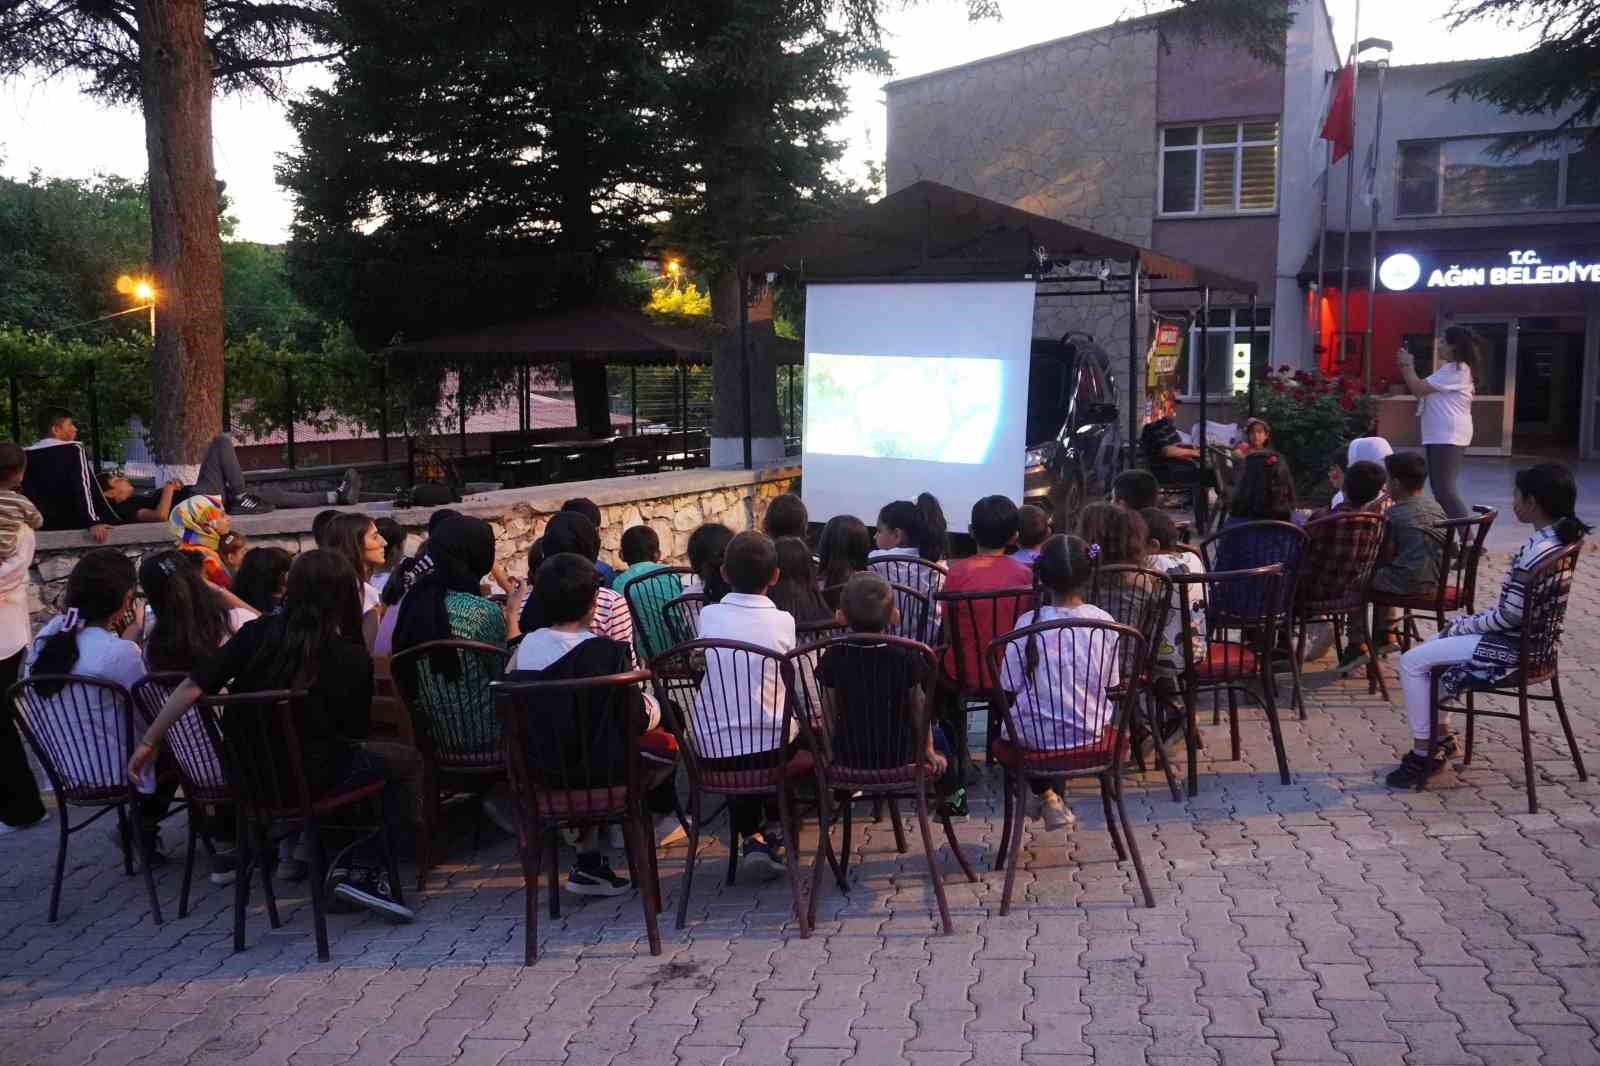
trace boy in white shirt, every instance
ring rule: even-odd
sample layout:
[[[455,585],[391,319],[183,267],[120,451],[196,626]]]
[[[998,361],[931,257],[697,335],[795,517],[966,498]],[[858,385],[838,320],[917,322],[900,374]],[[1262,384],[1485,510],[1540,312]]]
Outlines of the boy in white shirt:
[[[706,655],[706,671],[696,696],[691,728],[697,746],[713,770],[758,769],[777,765],[796,728],[791,722],[787,737],[782,731],[788,694],[776,662],[725,649],[710,649]],[[797,647],[794,616],[778,609],[766,593],[779,579],[776,550],[771,538],[752,530],[734,537],[725,551],[721,574],[732,590],[718,602],[707,604],[700,613],[698,637],[743,642],[783,655]],[[732,827],[741,839],[740,867],[769,879],[784,871],[783,845],[775,804],[760,797],[732,797],[729,804]]]

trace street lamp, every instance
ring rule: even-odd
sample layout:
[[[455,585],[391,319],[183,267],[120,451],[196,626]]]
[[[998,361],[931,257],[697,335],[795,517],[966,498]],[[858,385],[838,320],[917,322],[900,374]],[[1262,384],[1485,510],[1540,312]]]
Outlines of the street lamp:
[[[117,278],[115,285],[118,294],[130,295],[140,302],[137,306],[129,310],[149,310],[149,330],[152,340],[155,335],[155,315],[157,292],[152,282],[146,278],[135,279],[127,275],[122,275]]]

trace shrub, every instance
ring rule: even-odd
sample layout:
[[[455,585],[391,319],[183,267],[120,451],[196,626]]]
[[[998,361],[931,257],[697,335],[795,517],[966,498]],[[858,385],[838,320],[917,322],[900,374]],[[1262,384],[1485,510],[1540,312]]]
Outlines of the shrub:
[[[1287,458],[1295,477],[1297,494],[1310,500],[1328,496],[1326,472],[1330,464],[1343,455],[1351,438],[1370,434],[1376,421],[1372,398],[1360,391],[1359,383],[1349,378],[1325,376],[1317,372],[1293,371],[1286,367],[1267,375],[1257,393],[1257,413],[1270,424],[1272,446]]]

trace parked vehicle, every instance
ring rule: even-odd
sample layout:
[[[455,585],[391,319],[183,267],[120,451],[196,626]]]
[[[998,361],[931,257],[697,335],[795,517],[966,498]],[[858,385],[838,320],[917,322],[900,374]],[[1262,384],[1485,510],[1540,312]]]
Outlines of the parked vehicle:
[[[1027,446],[1024,495],[1027,501],[1051,510],[1075,511],[1086,501],[1104,498],[1120,468],[1124,439],[1116,382],[1107,353],[1088,334],[1069,332],[1058,340],[1035,338],[1032,345],[1027,414]]]

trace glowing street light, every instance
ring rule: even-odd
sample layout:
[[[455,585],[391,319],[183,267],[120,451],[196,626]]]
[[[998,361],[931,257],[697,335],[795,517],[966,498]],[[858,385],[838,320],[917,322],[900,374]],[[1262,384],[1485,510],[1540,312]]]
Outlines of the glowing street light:
[[[156,295],[154,287],[147,280],[141,280],[136,282],[133,290],[133,295],[142,302],[153,304]]]
[[[139,305],[129,310],[148,310],[150,337],[155,338],[155,313],[157,292],[152,282],[144,278],[136,279],[128,275],[121,275],[116,279],[115,288],[119,294],[132,296],[139,301]]]

